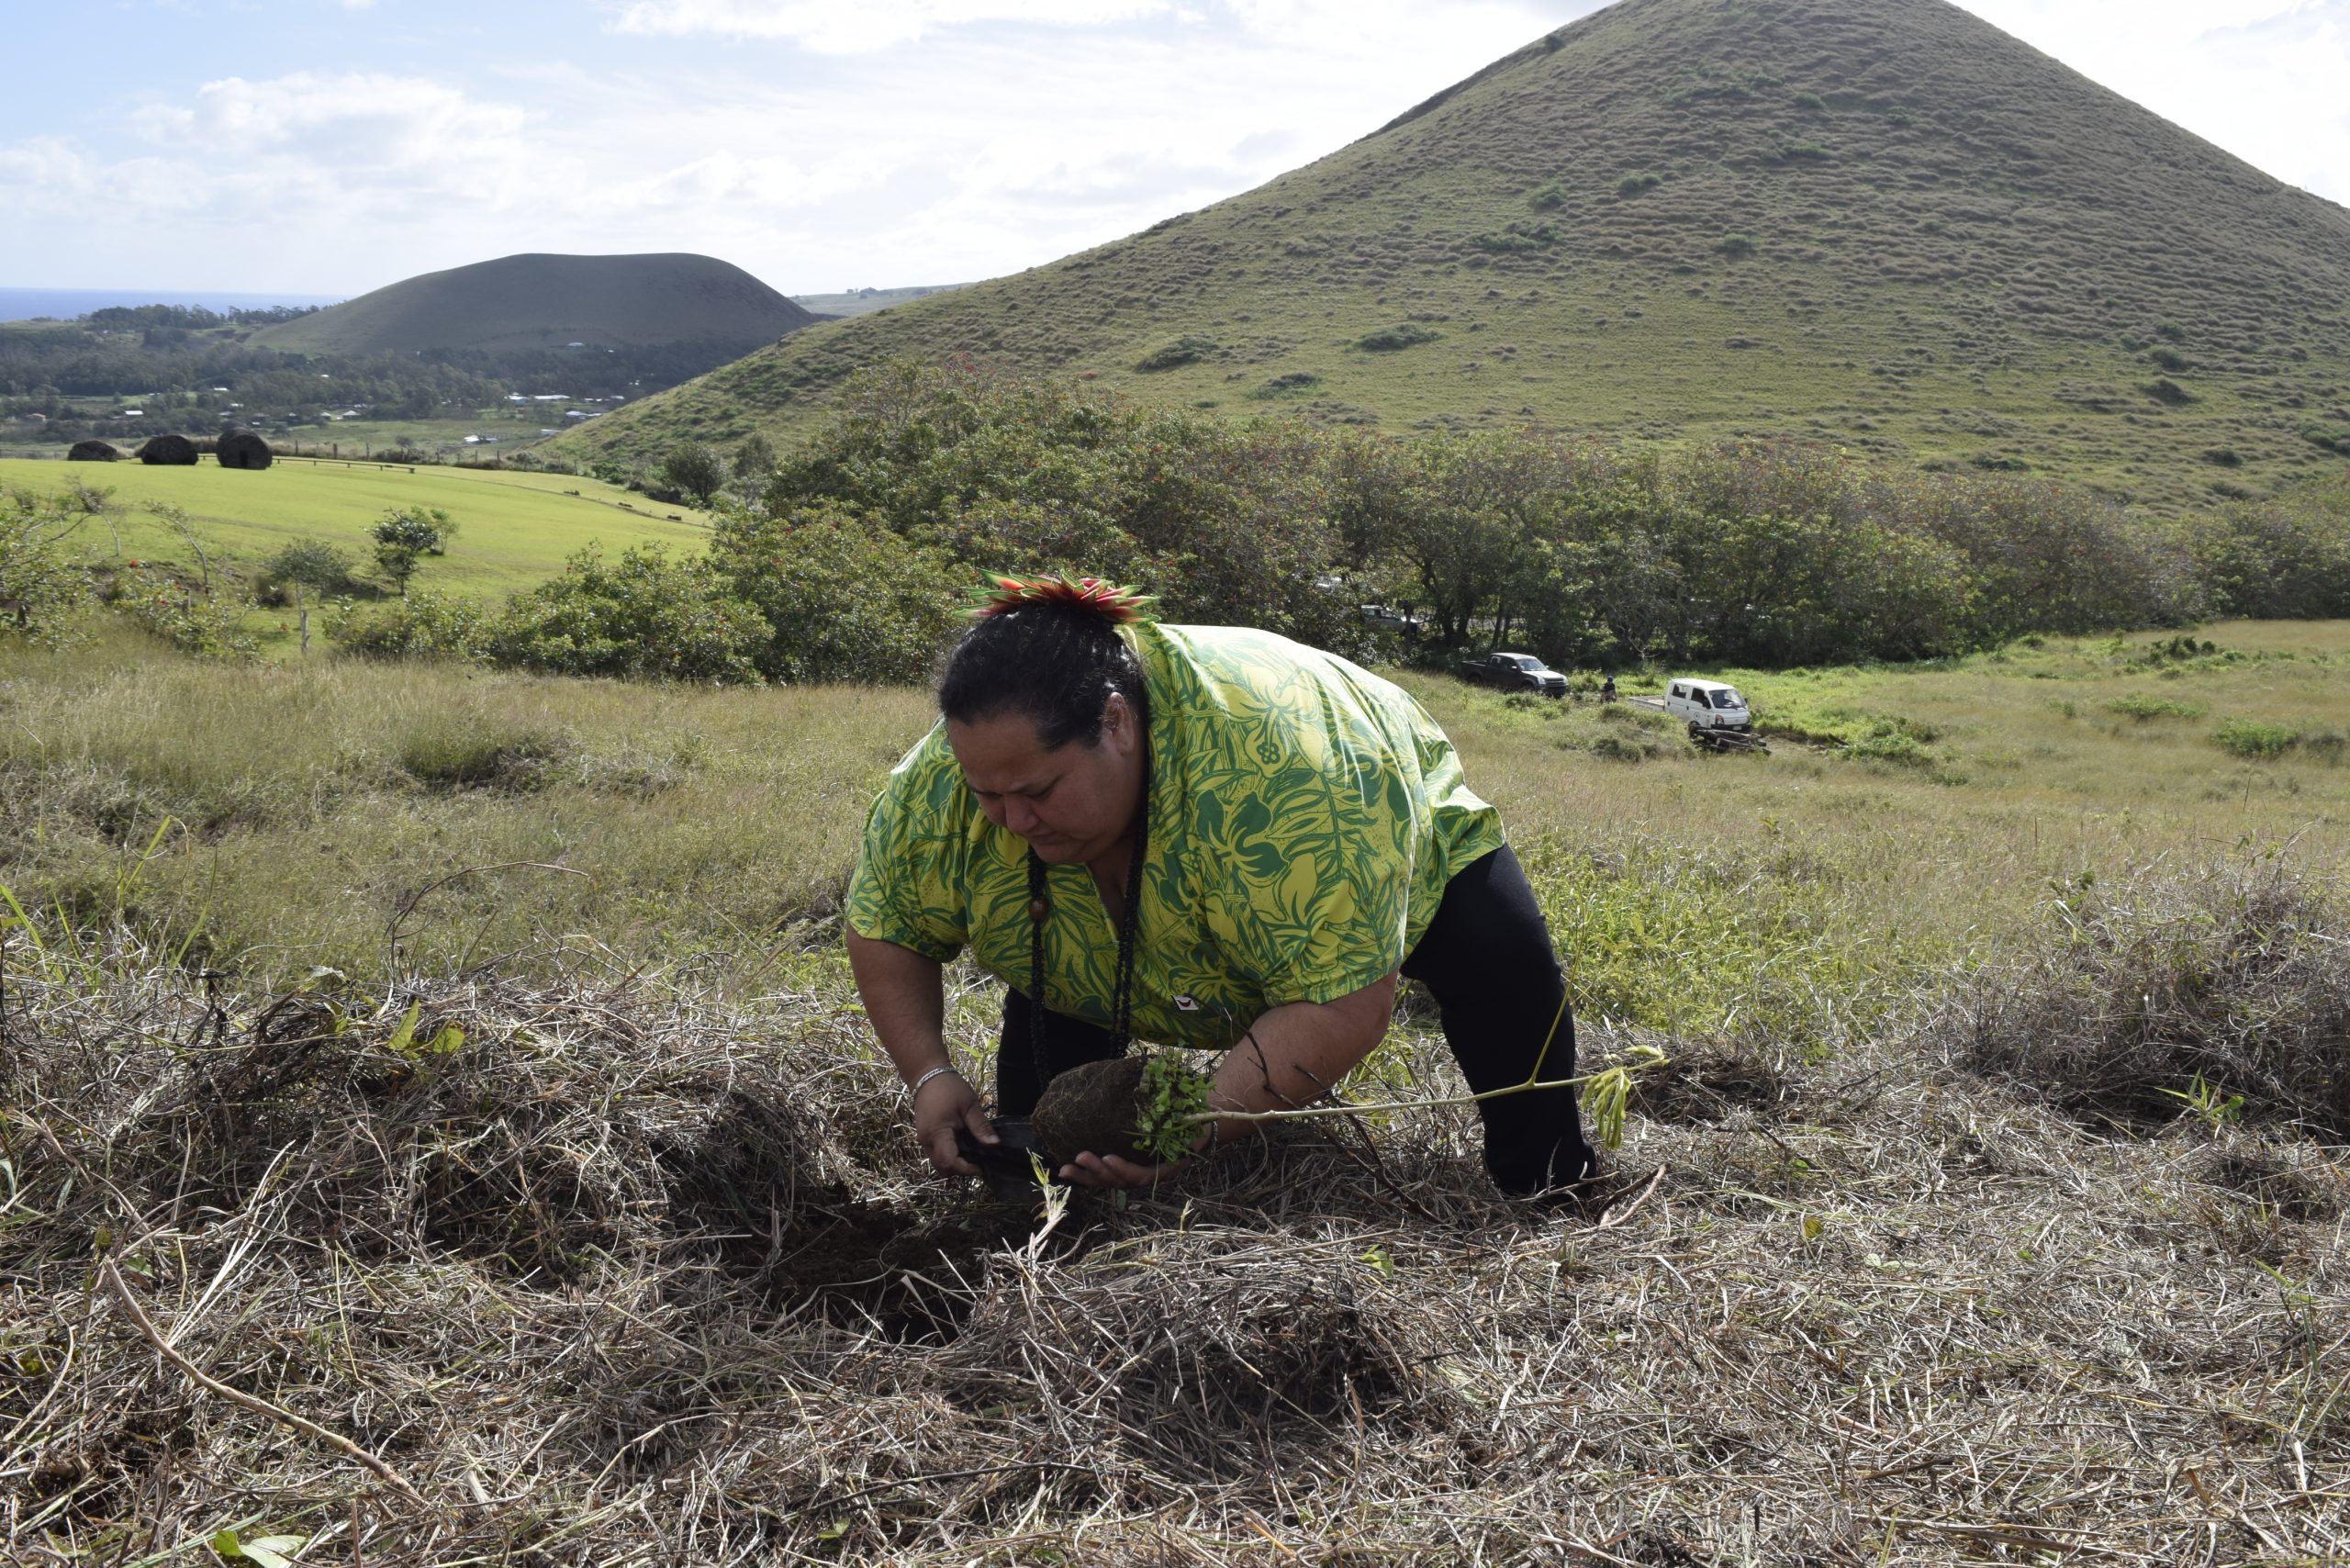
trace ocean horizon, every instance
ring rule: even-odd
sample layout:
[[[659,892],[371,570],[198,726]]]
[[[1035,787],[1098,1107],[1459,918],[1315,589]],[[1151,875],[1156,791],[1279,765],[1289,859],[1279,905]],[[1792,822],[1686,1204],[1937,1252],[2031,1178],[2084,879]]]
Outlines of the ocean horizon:
[[[263,293],[178,288],[134,289],[87,289],[0,287],[0,322],[47,318],[70,319],[101,308],[161,304],[198,307],[218,312],[288,306],[321,306],[338,303],[349,296],[286,293]]]

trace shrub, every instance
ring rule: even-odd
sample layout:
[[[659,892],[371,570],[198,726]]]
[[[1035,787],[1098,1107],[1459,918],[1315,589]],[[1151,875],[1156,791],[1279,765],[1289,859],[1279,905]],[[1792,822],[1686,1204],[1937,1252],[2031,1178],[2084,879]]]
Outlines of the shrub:
[[[1824,112],[1827,106],[1825,99],[1816,92],[1805,91],[1795,94],[1791,101],[1796,108],[1810,112]]]
[[[964,623],[961,600],[973,577],[940,552],[912,543],[875,522],[836,511],[805,509],[778,519],[733,513],[721,519],[711,544],[711,564],[733,597],[763,619],[768,635],[749,655],[759,675],[778,682],[918,683],[928,678],[939,655]]]
[[[95,507],[87,510],[64,496],[41,496],[23,488],[0,492],[0,599],[21,608],[0,611],[0,641],[20,635],[45,645],[62,646],[74,639],[77,630],[76,610],[83,599],[83,577],[66,546],[92,511],[104,506],[103,492],[87,492],[99,498]]]
[[[1616,189],[1619,196],[1632,196],[1656,187],[1662,184],[1662,176],[1651,172],[1639,172],[1624,175],[1617,181]]]
[[[1143,357],[1136,365],[1137,372],[1151,373],[1176,368],[1197,362],[1220,347],[1215,341],[1203,336],[1186,335],[1170,342]]]
[[[1734,233],[1725,237],[1713,247],[1717,252],[1734,258],[1745,258],[1754,254],[1757,248],[1753,240],[1749,236]]]
[[[305,537],[285,546],[261,563],[263,593],[276,591],[282,603],[289,588],[297,600],[302,598],[302,589],[323,597],[350,591],[352,559],[342,551],[319,539]]]
[[[2205,711],[2202,706],[2176,700],[2159,699],[2141,694],[2131,694],[2109,701],[2104,705],[2108,711],[2144,722],[2158,718],[2176,718],[2186,720],[2200,718]]]
[[[2181,406],[2196,401],[2194,395],[2181,386],[2166,377],[2159,377],[2143,388],[2148,396],[2166,405]]]
[[[2350,1035],[2350,966],[2341,962],[2350,928],[2340,907],[2295,874],[2288,861],[2275,861],[2065,889],[2036,948],[2004,972],[1988,972],[1975,995],[1944,1021],[1976,1066],[2052,1088],[2071,1108],[2170,1117],[2179,1114],[2183,1096],[2242,1095],[2251,1115],[2300,1121],[2338,1139],[2350,1132],[2350,1076],[2340,1054]]]
[[[1939,734],[1932,727],[1901,716],[1874,718],[1858,735],[1846,742],[1840,754],[1853,759],[1886,762],[1908,766],[1930,766],[1935,759],[1930,746]]]
[[[180,651],[198,657],[243,662],[258,657],[258,642],[241,629],[241,607],[218,602],[187,584],[154,567],[132,566],[116,577],[110,589],[115,605],[140,625]]]
[[[2282,756],[2298,744],[2300,738],[2300,732],[2291,726],[2238,719],[2225,722],[2213,734],[2215,743],[2231,755],[2246,760],[2273,760]]]
[[[420,590],[394,604],[361,611],[343,599],[327,618],[327,635],[344,654],[375,659],[416,658],[464,661],[479,660],[487,631],[487,613],[472,599]]]
[[[612,563],[592,543],[570,558],[564,575],[517,596],[488,628],[482,648],[493,663],[554,674],[670,679],[732,684],[758,684],[756,654],[772,634],[760,612],[734,596],[718,570],[703,558],[672,561],[658,544],[629,549]]]
[[[1563,189],[1553,182],[1545,185],[1531,194],[1528,198],[1529,205],[1537,211],[1553,211],[1564,205],[1568,198]]]
[[[1269,400],[1292,394],[1308,391],[1321,383],[1321,377],[1315,373],[1300,371],[1286,373],[1271,377],[1247,395],[1253,399]]]
[[[569,757],[576,748],[570,737],[558,731],[529,726],[512,729],[483,727],[462,713],[439,715],[420,730],[410,732],[402,741],[396,759],[402,773],[420,785],[442,789],[492,788],[513,792],[528,792],[544,786],[558,765]]]
[[[2297,426],[2298,432],[2307,440],[2322,448],[2350,457],[2350,427],[2338,427],[2310,420],[2302,420]]]
[[[1442,334],[1419,323],[1406,322],[1371,332],[1357,340],[1355,346],[1367,352],[1382,353],[1400,351],[1438,340]]]
[[[1502,231],[1481,233],[1472,241],[1478,249],[1488,253],[1505,254],[1529,252],[1547,248],[1556,242],[1557,235],[1556,226],[1549,221],[1537,224],[1511,222]]]

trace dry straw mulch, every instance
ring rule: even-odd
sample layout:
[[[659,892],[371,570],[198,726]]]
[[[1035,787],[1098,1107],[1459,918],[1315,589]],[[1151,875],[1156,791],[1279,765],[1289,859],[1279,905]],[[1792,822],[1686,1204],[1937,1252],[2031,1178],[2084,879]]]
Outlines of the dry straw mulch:
[[[0,1541],[9,1562],[185,1562],[216,1530],[311,1536],[302,1563],[1472,1563],[2331,1562],[2350,1561],[2350,1185],[2339,1151],[2288,1126],[2101,1122],[1973,1071],[1978,988],[1907,1036],[1794,1062],[1754,1042],[1665,1041],[1676,1065],[1643,1086],[1617,1175],[1590,1213],[1507,1206],[1483,1183],[1466,1114],[1434,1110],[1279,1136],[1122,1208],[1091,1198],[1046,1218],[997,1208],[915,1166],[894,1080],[867,1057],[845,991],[740,1003],[583,965],[558,983],[417,983],[359,1016],[311,996],[260,1003],[219,995],[123,938],[29,948],[21,930],[6,950],[5,1185],[0,1185]],[[1440,1047],[1425,1046],[1398,1075],[1444,1083]],[[1590,1058],[1635,1043],[1589,1028]]]

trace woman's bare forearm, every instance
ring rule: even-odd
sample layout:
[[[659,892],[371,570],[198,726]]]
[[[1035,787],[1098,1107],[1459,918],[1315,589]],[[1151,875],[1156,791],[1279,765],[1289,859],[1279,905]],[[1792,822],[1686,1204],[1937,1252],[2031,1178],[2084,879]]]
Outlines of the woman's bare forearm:
[[[1375,1047],[1387,1031],[1396,980],[1393,974],[1373,984],[1326,1003],[1296,1002],[1268,1009],[1218,1067],[1210,1092],[1211,1108],[1254,1112],[1306,1105],[1329,1091]],[[1245,1123],[1218,1123],[1219,1141],[1243,1137],[1250,1130]]]
[[[852,931],[846,936],[847,952],[864,1008],[882,1047],[903,1079],[910,1082],[935,1067],[952,1065],[944,1042],[944,991],[941,964],[896,944],[862,936]]]

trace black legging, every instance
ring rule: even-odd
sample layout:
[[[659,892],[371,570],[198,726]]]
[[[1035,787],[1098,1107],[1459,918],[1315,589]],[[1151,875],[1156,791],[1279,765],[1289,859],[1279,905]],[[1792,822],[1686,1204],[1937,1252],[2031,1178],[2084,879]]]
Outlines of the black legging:
[[[1426,935],[1400,968],[1404,977],[1420,981],[1436,997],[1447,1042],[1472,1092],[1482,1092],[1526,1081],[1557,1018],[1557,1033],[1540,1064],[1544,1081],[1571,1078],[1574,1070],[1573,1023],[1563,1004],[1564,984],[1541,912],[1512,851],[1505,846],[1455,872]],[[1574,1091],[1556,1088],[1479,1102],[1485,1130],[1485,1164],[1502,1190],[1522,1195],[1571,1182],[1590,1172],[1594,1157],[1583,1137]],[[1031,1036],[1032,1008],[1019,991],[1008,987],[997,1059],[999,1114],[1022,1117],[1031,1113],[1041,1090]],[[1111,1032],[1074,1017],[1047,1012],[1046,1055],[1051,1073],[1121,1054]]]

